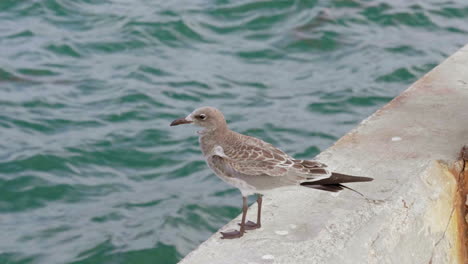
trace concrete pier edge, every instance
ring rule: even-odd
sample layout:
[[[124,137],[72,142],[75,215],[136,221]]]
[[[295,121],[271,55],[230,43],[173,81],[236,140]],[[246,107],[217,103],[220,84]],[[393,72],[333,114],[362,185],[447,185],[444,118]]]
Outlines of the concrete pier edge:
[[[384,201],[372,203],[346,189],[337,195],[298,187],[275,190],[264,198],[262,228],[248,233],[239,240],[222,240],[217,232],[179,262],[184,264],[229,263],[380,263],[461,263],[468,263],[467,241],[466,198],[468,186],[468,168],[462,173],[463,159],[459,151],[468,142],[468,45],[466,45],[416,82],[389,103],[376,112],[318,156],[317,159],[326,163],[335,171],[376,178],[372,183],[348,184],[369,197]],[[239,221],[238,217],[219,230],[235,229]],[[257,205],[253,204],[248,212],[248,219],[255,219]]]

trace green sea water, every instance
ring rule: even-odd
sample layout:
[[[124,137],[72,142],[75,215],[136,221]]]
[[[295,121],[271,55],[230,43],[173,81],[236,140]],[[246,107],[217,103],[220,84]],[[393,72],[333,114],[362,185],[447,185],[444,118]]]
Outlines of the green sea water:
[[[232,129],[270,142],[297,158],[312,158],[459,48],[468,42],[468,1],[368,0],[195,0],[191,1],[109,0],[1,0],[0,5],[0,264],[37,263],[45,264],[62,263],[175,263],[240,212],[241,197],[239,192],[218,179],[205,165],[198,147],[196,127],[168,127],[173,119],[184,116],[197,107],[207,105],[218,107],[224,112]]]

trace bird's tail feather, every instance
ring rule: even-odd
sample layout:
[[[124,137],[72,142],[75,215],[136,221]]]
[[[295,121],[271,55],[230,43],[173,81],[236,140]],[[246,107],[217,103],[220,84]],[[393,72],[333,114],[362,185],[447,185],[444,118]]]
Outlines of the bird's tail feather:
[[[332,192],[338,192],[344,189],[350,190],[356,193],[365,198],[365,199],[374,203],[379,203],[383,200],[378,200],[370,199],[363,194],[356,190],[340,183],[364,182],[372,181],[374,178],[358,176],[354,176],[338,173],[333,172],[329,178],[316,181],[308,182],[304,182],[300,184],[302,186],[315,189]]]
[[[373,181],[373,178],[358,176],[354,176],[333,172],[329,178],[323,179],[316,181],[311,181],[303,182],[299,185],[307,187],[326,191],[337,192],[344,189],[344,188],[349,189],[357,193],[362,194],[346,186],[342,185],[342,183],[361,182]]]
[[[319,185],[338,184],[343,183],[360,182],[364,182],[371,181],[374,179],[369,177],[355,176],[348,175],[334,172],[332,172],[331,176],[325,179],[323,179],[316,181],[304,182],[300,185]]]
[[[342,190],[343,190],[343,185],[339,184],[320,185],[306,185],[300,184],[303,186],[310,188],[326,191],[333,192],[338,192]]]
[[[361,193],[360,192],[349,187],[341,184],[334,184],[316,185],[306,185],[300,184],[303,186],[310,188],[326,191],[333,192],[338,192],[344,189],[347,189],[352,191],[356,193],[365,198],[367,197]]]

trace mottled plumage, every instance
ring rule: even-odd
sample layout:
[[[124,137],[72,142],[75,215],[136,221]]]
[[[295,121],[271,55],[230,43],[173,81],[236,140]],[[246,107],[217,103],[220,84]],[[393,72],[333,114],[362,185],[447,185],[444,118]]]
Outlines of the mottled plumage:
[[[347,188],[340,183],[369,181],[373,178],[351,176],[330,171],[325,164],[314,160],[297,160],[270,144],[256,138],[240,134],[229,129],[222,113],[217,109],[210,107],[203,107],[196,110],[186,117],[173,121],[170,126],[189,123],[193,123],[205,129],[198,132],[200,136],[200,145],[204,156],[210,168],[224,181],[240,189],[244,198],[244,213],[240,232],[222,233],[224,238],[242,237],[245,228],[253,229],[260,227],[261,195],[258,199],[259,207],[257,223],[249,222],[245,224],[245,215],[247,208],[245,197],[254,193],[261,194],[276,188],[295,185],[335,192]]]
[[[220,178],[240,189],[244,196],[256,193],[262,193],[265,191],[284,186],[297,185],[309,181],[315,181],[330,177],[331,174],[326,165],[317,161],[303,160],[297,160],[288,155],[274,146],[259,139],[243,135],[229,130],[224,133],[223,137],[218,138],[213,146],[208,147],[213,151],[208,151],[204,154],[208,164]],[[200,141],[202,145],[212,140],[213,135],[211,133],[201,134]]]

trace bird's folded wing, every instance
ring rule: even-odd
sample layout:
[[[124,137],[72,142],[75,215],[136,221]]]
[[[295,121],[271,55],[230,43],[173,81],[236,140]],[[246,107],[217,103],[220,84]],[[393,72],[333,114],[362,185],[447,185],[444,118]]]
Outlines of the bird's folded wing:
[[[233,151],[229,149],[224,149],[222,155],[216,155],[212,156],[212,162],[226,175],[233,177],[254,175],[263,175],[275,177],[281,176],[293,178],[298,181],[313,181],[330,177],[330,173],[326,165],[317,161],[309,160],[296,160],[286,154],[280,150],[267,143],[260,148],[255,146],[253,147],[250,146]]]
[[[227,157],[223,157],[215,155],[211,157],[214,165],[219,169],[223,171],[225,175],[228,175],[232,177],[236,177],[248,175],[255,176],[259,175],[278,176],[285,176],[288,171],[284,168],[278,167],[274,165],[274,163],[268,161],[250,160],[234,160]]]

